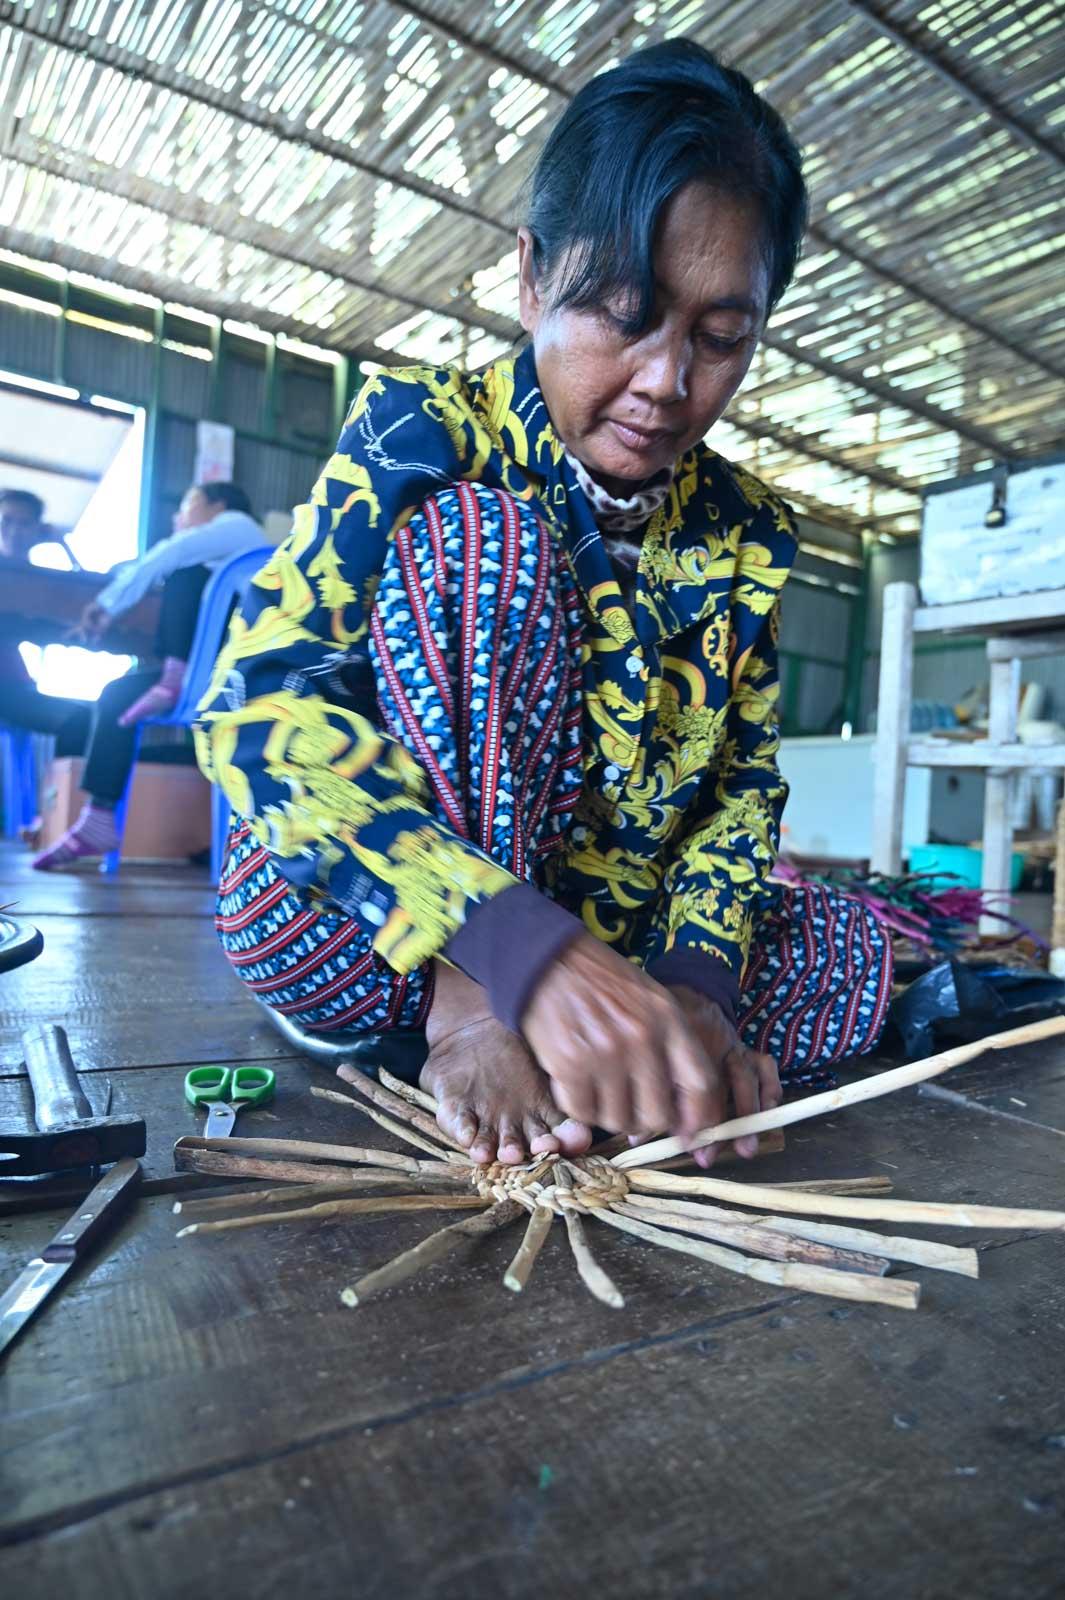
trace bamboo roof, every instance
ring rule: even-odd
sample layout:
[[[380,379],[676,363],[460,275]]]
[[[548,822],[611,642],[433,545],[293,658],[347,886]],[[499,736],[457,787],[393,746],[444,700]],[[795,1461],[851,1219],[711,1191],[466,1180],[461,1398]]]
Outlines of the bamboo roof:
[[[743,69],[789,120],[806,152],[814,221],[797,278],[777,312],[747,383],[712,440],[823,520],[892,537],[917,530],[921,486],[999,460],[1043,455],[1060,446],[1065,415],[1065,301],[1060,290],[1065,239],[1065,39],[1056,0],[576,0],[256,0],[0,0],[0,246],[139,290],[379,360],[487,361],[515,338],[514,235],[521,192],[547,128],[583,80],[641,44],[679,33],[697,38]]]

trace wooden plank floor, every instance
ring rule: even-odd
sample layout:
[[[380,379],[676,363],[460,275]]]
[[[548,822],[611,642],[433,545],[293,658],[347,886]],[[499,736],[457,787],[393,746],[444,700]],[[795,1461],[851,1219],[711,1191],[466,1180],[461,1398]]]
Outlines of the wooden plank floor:
[[[558,1240],[549,1241],[527,1293],[513,1297],[499,1283],[514,1240],[499,1238],[389,1297],[352,1312],[338,1298],[346,1282],[427,1231],[425,1216],[177,1240],[172,1195],[153,1192],[39,1317],[0,1368],[0,1567],[5,1595],[44,1597],[349,1597],[522,1600],[601,1593],[640,1597],[853,1596],[893,1600],[1059,1595],[1065,1542],[1065,1240],[1058,1236],[980,1235],[981,1281],[906,1269],[922,1282],[922,1307],[913,1314],[797,1296],[657,1254],[624,1235],[597,1236],[600,1255],[627,1298],[620,1313],[587,1298]],[[41,926],[47,947],[37,964],[0,978],[0,1117],[25,1111],[18,1030],[32,1021],[64,1022],[81,1067],[112,1079],[115,1109],[140,1109],[149,1120],[148,1175],[166,1179],[173,1140],[198,1124],[180,1093],[190,1062],[269,1060],[279,1074],[277,1101],[245,1116],[244,1131],[377,1142],[382,1136],[358,1116],[307,1094],[330,1075],[293,1056],[231,976],[215,944],[204,874],[127,867],[116,881],[35,878],[12,850],[0,857],[0,895]],[[758,1164],[766,1179],[889,1171],[900,1195],[1038,1205],[1065,1203],[1065,1049],[1002,1059],[942,1080],[958,1099],[905,1094],[791,1131],[787,1152]],[[52,1234],[61,1211],[9,1213],[0,1183],[0,1282]]]

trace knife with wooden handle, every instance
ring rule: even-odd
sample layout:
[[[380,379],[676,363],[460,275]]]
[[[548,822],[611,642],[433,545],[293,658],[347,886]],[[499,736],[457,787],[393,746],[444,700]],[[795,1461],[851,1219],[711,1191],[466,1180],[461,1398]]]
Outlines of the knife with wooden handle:
[[[41,1253],[31,1261],[0,1299],[0,1356],[4,1353],[46,1299],[75,1265],[82,1260],[101,1235],[116,1224],[132,1199],[141,1179],[141,1166],[134,1158],[118,1161],[95,1187]]]

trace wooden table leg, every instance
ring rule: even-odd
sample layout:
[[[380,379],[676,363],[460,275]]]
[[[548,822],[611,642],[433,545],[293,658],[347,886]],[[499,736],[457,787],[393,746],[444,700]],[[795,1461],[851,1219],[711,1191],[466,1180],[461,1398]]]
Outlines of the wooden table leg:
[[[888,584],[884,592],[881,654],[878,697],[871,863],[874,870],[894,876],[901,871],[903,815],[912,700],[913,656],[913,622],[917,591],[913,583]]]
[[[986,776],[983,837],[982,888],[985,894],[994,897],[994,903],[1004,916],[1009,913],[1013,834],[1011,810],[1017,779],[1013,771],[989,769]],[[996,659],[989,649],[989,670],[990,678],[988,739],[991,744],[1011,744],[1016,742],[1021,663],[1017,658]],[[1007,925],[998,914],[986,913],[980,918],[979,931],[982,936],[1001,937],[1007,930]]]

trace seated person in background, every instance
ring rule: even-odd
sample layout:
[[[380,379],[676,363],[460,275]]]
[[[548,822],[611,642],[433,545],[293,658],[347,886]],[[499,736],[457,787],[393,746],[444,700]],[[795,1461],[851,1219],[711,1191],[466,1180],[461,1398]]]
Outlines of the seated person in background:
[[[63,534],[44,521],[45,506],[39,496],[27,490],[14,488],[0,489],[0,555],[8,559],[26,562],[30,560],[30,553],[35,547],[45,543],[57,544],[62,548],[72,569],[80,571],[80,564],[67,544]]]
[[[83,702],[39,693],[23,661],[16,638],[0,638],[0,724],[54,736],[57,756],[80,755],[84,747],[91,722],[91,708]],[[0,558],[28,564],[32,549],[44,542],[55,542],[61,544],[74,566],[78,566],[61,535],[43,521],[45,508],[39,497],[26,490],[8,489],[0,491]]]
[[[98,644],[115,618],[136,604],[154,583],[165,579],[155,647],[163,669],[136,670],[106,685],[95,707],[82,707],[87,719],[82,745],[87,759],[81,782],[87,798],[79,818],[54,845],[36,857],[32,865],[39,871],[65,867],[79,860],[107,854],[120,843],[114,815],[125,789],[136,752],[138,721],[170,712],[180,695],[204,587],[212,569],[240,554],[266,546],[263,528],[251,517],[248,496],[233,483],[212,483],[189,488],[175,517],[173,535],[153,546],[143,557],[124,566],[83,614],[80,633]]]
[[[173,594],[165,627],[162,618],[156,647],[164,669],[152,686],[122,714],[123,725],[131,725],[146,717],[166,714],[176,704],[181,691],[196,624],[200,598],[211,569],[243,553],[263,547],[267,541],[262,528],[251,515],[250,499],[242,488],[230,481],[195,485],[187,491],[174,518],[174,532],[136,560],[122,565],[109,585],[86,608],[81,621],[81,633],[98,645],[115,619],[136,605],[153,586],[164,581],[169,588],[175,575],[182,574],[182,581]],[[164,588],[164,614],[168,594]]]

